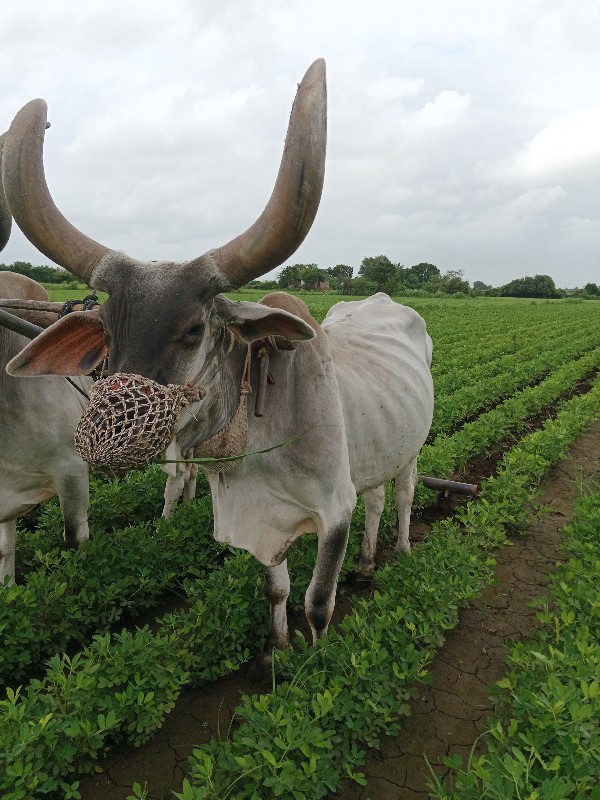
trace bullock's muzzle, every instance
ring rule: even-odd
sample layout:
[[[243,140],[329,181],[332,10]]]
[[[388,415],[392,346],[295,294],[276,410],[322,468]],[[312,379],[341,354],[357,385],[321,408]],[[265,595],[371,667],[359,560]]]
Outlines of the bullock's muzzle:
[[[107,378],[97,381],[90,392],[90,402],[75,431],[75,446],[80,455],[93,469],[116,473],[130,469],[143,467],[166,448],[173,436],[179,410],[189,403],[201,399],[202,390],[186,386],[172,384],[164,385],[138,375],[123,373],[115,373]]]

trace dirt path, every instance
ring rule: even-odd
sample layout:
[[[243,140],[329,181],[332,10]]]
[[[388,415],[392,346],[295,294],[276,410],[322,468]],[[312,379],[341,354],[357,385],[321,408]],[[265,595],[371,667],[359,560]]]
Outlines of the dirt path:
[[[540,511],[526,537],[512,537],[511,545],[499,553],[496,570],[496,585],[487,588],[462,612],[459,625],[452,631],[430,667],[434,682],[422,690],[418,699],[411,704],[411,713],[398,737],[384,741],[379,757],[371,757],[363,770],[368,780],[366,788],[347,783],[334,797],[346,800],[422,800],[429,797],[427,786],[431,776],[424,755],[440,777],[448,773],[442,762],[443,756],[458,754],[465,760],[485,726],[485,719],[492,709],[487,688],[504,674],[507,641],[528,639],[537,626],[535,611],[527,605],[532,598],[545,594],[547,583],[546,576],[562,557],[557,548],[560,531],[572,517],[574,500],[579,496],[582,487],[600,472],[600,421],[597,421],[574,445],[569,459],[556,466],[543,486],[543,493],[538,500]]]
[[[573,504],[583,483],[600,468],[600,424],[599,420],[575,443],[570,459],[557,466],[550,475],[539,502],[543,509],[527,537],[517,537],[499,555],[496,573],[497,584],[487,589],[462,613],[459,626],[451,632],[431,667],[434,684],[423,688],[400,735],[383,743],[381,753],[369,759],[364,771],[369,781],[365,788],[348,783],[334,798],[342,800],[415,800],[428,797],[426,787],[430,774],[423,755],[442,776],[446,769],[440,764],[444,755],[458,753],[466,757],[482,729],[490,707],[487,686],[500,678],[503,672],[506,640],[528,638],[536,625],[535,613],[526,605],[530,599],[545,592],[545,577],[559,557],[556,547],[559,532],[571,517]],[[262,689],[237,674],[210,685],[209,691],[185,689],[162,728],[147,745],[137,750],[127,748],[111,750],[99,773],[82,780],[80,788],[82,800],[123,800],[130,793],[133,781],[147,782],[150,800],[172,800],[172,790],[181,788],[189,756],[194,747],[225,731],[241,693],[254,693]],[[417,524],[414,540],[418,541],[422,532]]]

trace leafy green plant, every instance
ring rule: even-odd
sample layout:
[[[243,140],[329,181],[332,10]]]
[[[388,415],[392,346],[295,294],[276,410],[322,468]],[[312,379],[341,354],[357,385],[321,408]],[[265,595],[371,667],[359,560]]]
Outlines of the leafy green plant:
[[[37,568],[28,574],[26,584],[4,588],[0,605],[0,634],[3,644],[0,654],[0,681],[17,681],[44,657],[76,643],[83,644],[91,634],[105,631],[125,614],[133,616],[153,603],[167,587],[180,588],[185,580],[205,575],[221,563],[224,550],[211,538],[212,520],[210,501],[206,498],[175,509],[172,519],[143,524],[110,533],[98,533],[78,551],[49,550],[35,553]]]
[[[343,621],[338,631],[331,631],[310,654],[299,645],[295,652],[277,653],[277,661],[290,678],[266,698],[246,698],[237,710],[239,725],[229,739],[214,741],[195,751],[191,759],[191,779],[176,796],[181,800],[266,799],[280,796],[277,780],[266,786],[265,773],[270,767],[278,776],[293,768],[270,748],[267,755],[255,746],[265,714],[255,717],[256,702],[268,709],[284,707],[279,717],[285,721],[301,707],[306,715],[312,700],[327,691],[333,702],[321,720],[322,728],[331,732],[332,747],[322,750],[319,761],[328,780],[315,784],[311,775],[294,772],[295,798],[320,798],[337,786],[343,774],[357,775],[363,747],[376,745],[382,731],[393,733],[398,715],[407,710],[408,684],[425,677],[427,665],[446,630],[457,624],[459,606],[492,578],[493,551],[505,541],[507,532],[523,524],[528,501],[535,495],[540,480],[554,462],[564,456],[570,444],[600,410],[600,385],[587,395],[568,402],[562,412],[506,455],[496,478],[486,482],[480,501],[469,503],[461,515],[461,523],[449,520],[435,526],[431,537],[411,556],[376,573],[383,591],[367,604],[358,604],[353,613]],[[510,769],[521,770],[523,766],[508,760]],[[375,604],[382,596],[385,613]],[[304,721],[295,717],[300,730]]]
[[[571,441],[599,411],[599,393],[597,389],[564,405],[557,420],[534,438],[528,437],[506,458],[495,479],[485,484],[480,501],[468,505],[459,518],[436,526],[423,547],[377,573],[378,588],[372,601],[356,604],[355,612],[313,649],[299,638],[294,651],[277,654],[276,668],[284,680],[270,696],[244,699],[229,738],[198,749],[192,761],[192,778],[183,787],[182,796],[211,798],[260,797],[317,798],[334,789],[345,775],[360,782],[364,749],[375,744],[409,709],[410,683],[427,679],[427,665],[448,630],[457,623],[459,607],[491,578],[494,552],[509,531],[521,529],[527,521],[526,505],[549,466],[565,454]],[[72,658],[54,657],[44,677],[8,694],[0,706],[0,750],[13,769],[0,787],[6,800],[54,795],[78,797],[76,777],[87,770],[98,752],[116,741],[137,744],[149,737],[167,713],[184,682],[202,683],[235,669],[259,649],[267,624],[259,567],[244,553],[230,558],[211,574],[189,564],[187,522],[172,532],[173,554],[164,572],[190,596],[187,607],[158,621],[154,635],[147,630],[112,636],[103,633]],[[437,301],[415,299],[413,304],[425,314],[436,345],[434,367],[437,376],[452,372],[455,387],[484,378],[482,353],[516,354],[535,337],[556,338],[559,331],[571,349],[561,350],[561,358],[574,360],[580,351],[579,368],[593,359],[594,335],[585,339],[580,332],[596,328],[580,307],[552,306],[552,320],[547,309],[516,304],[473,306],[467,319],[460,302],[446,305],[442,316]],[[118,528],[133,518],[140,521],[151,541],[164,530],[148,523],[161,504],[163,477],[157,473],[128,486],[100,480],[97,531],[113,531],[103,542],[107,560],[131,555]],[[105,571],[105,596],[94,583],[93,567],[103,548],[90,561],[72,562],[57,552],[61,523],[56,511],[48,511],[46,526],[51,533],[24,534],[25,563],[57,574],[49,594],[59,606],[71,567],[61,574],[62,564],[77,563],[84,578],[82,596],[88,602],[87,590],[116,620],[127,568]],[[439,438],[434,445],[451,466],[507,429],[518,431],[535,403],[520,400],[500,421],[482,414],[478,445],[469,442],[476,429],[469,429],[459,444],[446,445],[453,437]],[[291,554],[292,608],[300,608],[314,561],[314,542],[306,541]],[[355,516],[345,572],[354,565],[360,541],[361,508]],[[571,385],[575,370],[536,394],[538,403]],[[25,602],[13,628],[34,631],[25,621],[38,604]],[[392,536],[396,517],[388,502],[384,515],[384,538]],[[503,375],[514,361],[506,359],[492,368],[488,376]],[[145,568],[161,562],[161,555],[149,545]],[[65,636],[69,617],[63,614],[55,630]],[[292,729],[276,737],[288,716],[295,721]],[[189,535],[193,536],[197,507],[190,510]],[[82,643],[89,633],[77,633],[70,641]],[[152,485],[147,504],[143,496],[147,479]],[[559,373],[560,358],[545,368]],[[584,679],[589,695],[594,695],[593,680]],[[154,581],[153,567],[139,583]],[[156,689],[153,672],[155,659],[159,666]],[[145,789],[138,785],[133,797],[143,797]],[[198,548],[200,562],[211,551]],[[26,668],[39,658],[34,649]],[[498,430],[485,432],[485,422]],[[207,511],[205,535],[211,526]],[[489,408],[489,396],[479,407]],[[40,577],[37,598],[44,583]]]
[[[448,764],[452,767],[451,777],[444,786],[436,777],[432,781],[433,795],[441,800],[477,800],[516,797],[546,800],[597,798],[600,772],[600,646],[600,589],[597,583],[597,572],[600,561],[600,493],[583,498],[578,504],[576,521],[563,532],[563,546],[572,556],[550,576],[550,597],[536,601],[541,628],[532,641],[513,644],[507,659],[509,671],[497,684],[500,714],[488,721],[487,753],[470,759],[463,770],[461,762]]]

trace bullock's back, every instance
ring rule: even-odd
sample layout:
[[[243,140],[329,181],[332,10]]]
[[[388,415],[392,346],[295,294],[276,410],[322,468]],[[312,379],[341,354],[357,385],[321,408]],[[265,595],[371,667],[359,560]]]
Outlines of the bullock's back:
[[[340,302],[331,307],[321,326],[327,330],[331,342],[336,348],[340,347],[344,338],[349,336],[356,344],[360,344],[361,350],[376,359],[399,358],[403,360],[414,360],[421,365],[424,360],[429,368],[431,364],[432,346],[423,318],[413,309],[395,302],[386,294],[380,292],[364,300]]]
[[[338,380],[344,413],[353,481],[358,491],[375,486],[392,477],[417,455],[428,434],[433,412],[433,386],[429,367],[431,363],[431,339],[427,333],[424,320],[412,309],[396,303],[386,295],[379,293],[365,300],[338,303],[331,308],[321,328],[326,332]]]

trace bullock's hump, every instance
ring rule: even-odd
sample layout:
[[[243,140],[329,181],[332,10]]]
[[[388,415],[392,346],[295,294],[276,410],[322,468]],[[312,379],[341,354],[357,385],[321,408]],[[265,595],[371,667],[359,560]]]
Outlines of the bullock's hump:
[[[426,329],[424,319],[413,309],[395,302],[386,294],[380,292],[364,300],[339,302],[330,308],[321,326],[330,333],[334,332],[345,333],[351,331],[356,335],[378,333],[398,336],[403,334],[416,341],[425,341],[426,335]]]
[[[44,287],[34,280],[24,275],[8,271],[4,271],[0,273],[0,298],[13,299],[48,301],[48,294]]]
[[[260,304],[286,311],[297,316],[317,330],[319,325],[311,314],[309,309],[305,302],[299,298],[291,295],[285,292],[275,292],[267,295],[258,301]]]

